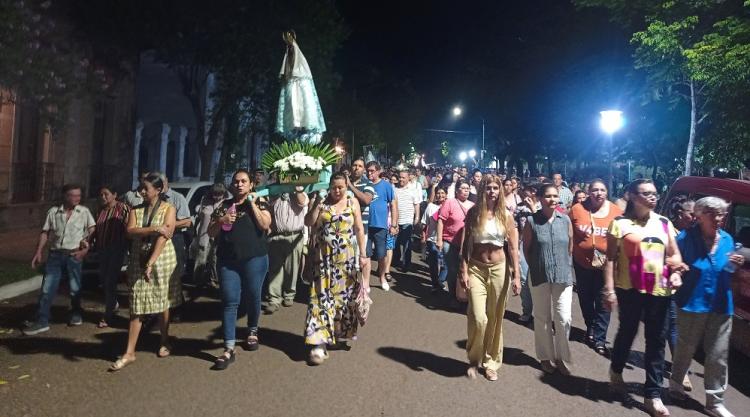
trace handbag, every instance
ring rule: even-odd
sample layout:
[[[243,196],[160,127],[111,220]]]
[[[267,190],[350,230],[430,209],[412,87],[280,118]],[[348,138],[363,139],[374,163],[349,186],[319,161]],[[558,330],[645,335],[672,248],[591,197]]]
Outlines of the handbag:
[[[591,212],[589,212],[591,220],[592,226],[591,225],[592,236],[593,254],[591,264],[593,268],[601,270],[605,268],[607,259],[605,254],[596,249],[595,230],[595,225],[593,215]]]
[[[373,302],[366,290],[363,284],[362,272],[358,272],[358,291],[354,300],[350,302],[354,310],[360,326],[365,326],[370,311],[370,308]]]

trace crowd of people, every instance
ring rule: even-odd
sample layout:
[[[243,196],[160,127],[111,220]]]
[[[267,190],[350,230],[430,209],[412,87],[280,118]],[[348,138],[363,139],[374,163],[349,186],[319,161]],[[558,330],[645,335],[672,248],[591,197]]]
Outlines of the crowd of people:
[[[69,325],[82,325],[80,298],[82,261],[92,247],[98,253],[105,308],[98,327],[108,327],[118,307],[117,284],[121,266],[127,258],[129,329],[124,353],[109,366],[115,372],[135,362],[138,337],[144,322],[155,316],[162,334],[158,357],[170,356],[172,348],[169,333],[170,317],[183,302],[182,282],[188,257],[193,259],[192,280],[199,287],[218,287],[223,311],[224,351],[216,358],[212,369],[224,370],[234,362],[238,339],[251,351],[259,348],[258,326],[262,310],[268,315],[294,304],[299,279],[310,284],[304,335],[310,365],[322,365],[331,350],[354,342],[363,318],[360,300],[370,292],[371,274],[383,292],[393,285],[391,267],[417,274],[412,255],[425,259],[434,295],[445,300],[446,307],[467,313],[467,376],[497,380],[503,354],[503,320],[508,294],[521,295],[521,323],[533,322],[536,356],[543,372],[569,375],[574,372],[570,340],[573,292],[577,294],[586,329],[584,342],[600,355],[611,357],[609,376],[612,389],[625,390],[622,374],[641,320],[645,328],[645,406],[653,416],[670,415],[660,398],[665,368],[665,345],[671,346],[673,361],[668,393],[678,399],[685,399],[692,388],[688,368],[698,345],[705,349],[706,412],[714,416],[732,416],[723,404],[732,318],[731,270],[746,260],[734,251],[733,238],[722,229],[729,203],[717,197],[674,200],[665,217],[654,212],[659,196],[653,182],[642,178],[631,183],[620,200],[614,202],[603,180],[566,184],[561,174],[529,180],[476,169],[383,169],[378,162],[358,159],[333,174],[327,191],[307,194],[300,185],[294,192],[263,198],[255,194],[263,179],[262,173],[237,170],[228,186],[216,183],[195,209],[188,207],[184,197],[170,189],[167,178],[161,173],[142,173],[138,188],[121,196],[110,186],[101,187],[97,218],[81,203],[81,188],[72,184],[63,187],[64,203],[49,210],[31,265],[38,265],[49,248],[36,318],[23,329],[28,336],[49,330],[50,307],[64,271],[70,282],[72,311]],[[611,312],[616,307],[620,323],[611,346],[606,339]],[[238,338],[237,312],[247,314],[246,331]]]

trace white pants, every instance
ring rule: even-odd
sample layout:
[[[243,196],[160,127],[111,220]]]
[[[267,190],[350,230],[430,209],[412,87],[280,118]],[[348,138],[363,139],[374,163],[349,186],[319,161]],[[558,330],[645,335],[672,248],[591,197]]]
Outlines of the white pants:
[[[568,341],[571,329],[572,285],[546,283],[530,287],[533,304],[534,327],[536,356],[541,361],[547,360],[551,361],[560,360],[571,363],[571,356]]]

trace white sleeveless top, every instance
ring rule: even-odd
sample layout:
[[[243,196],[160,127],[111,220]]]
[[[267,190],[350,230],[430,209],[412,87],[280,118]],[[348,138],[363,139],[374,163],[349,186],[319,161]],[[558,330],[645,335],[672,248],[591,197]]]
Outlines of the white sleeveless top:
[[[485,224],[483,231],[473,238],[475,244],[488,244],[503,248],[506,239],[504,227],[501,232],[497,219],[488,220]]]

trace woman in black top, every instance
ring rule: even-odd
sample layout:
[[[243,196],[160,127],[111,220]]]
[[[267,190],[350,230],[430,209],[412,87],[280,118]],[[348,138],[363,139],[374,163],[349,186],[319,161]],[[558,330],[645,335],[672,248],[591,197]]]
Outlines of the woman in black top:
[[[215,360],[214,369],[225,370],[234,359],[235,335],[238,308],[242,297],[247,310],[248,325],[247,350],[258,350],[258,320],[261,308],[261,293],[268,267],[268,250],[266,236],[271,224],[271,215],[266,202],[257,198],[253,191],[254,185],[247,170],[239,169],[232,177],[231,191],[234,198],[225,201],[214,213],[207,232],[217,240],[217,256],[223,312],[223,329],[225,352]]]

